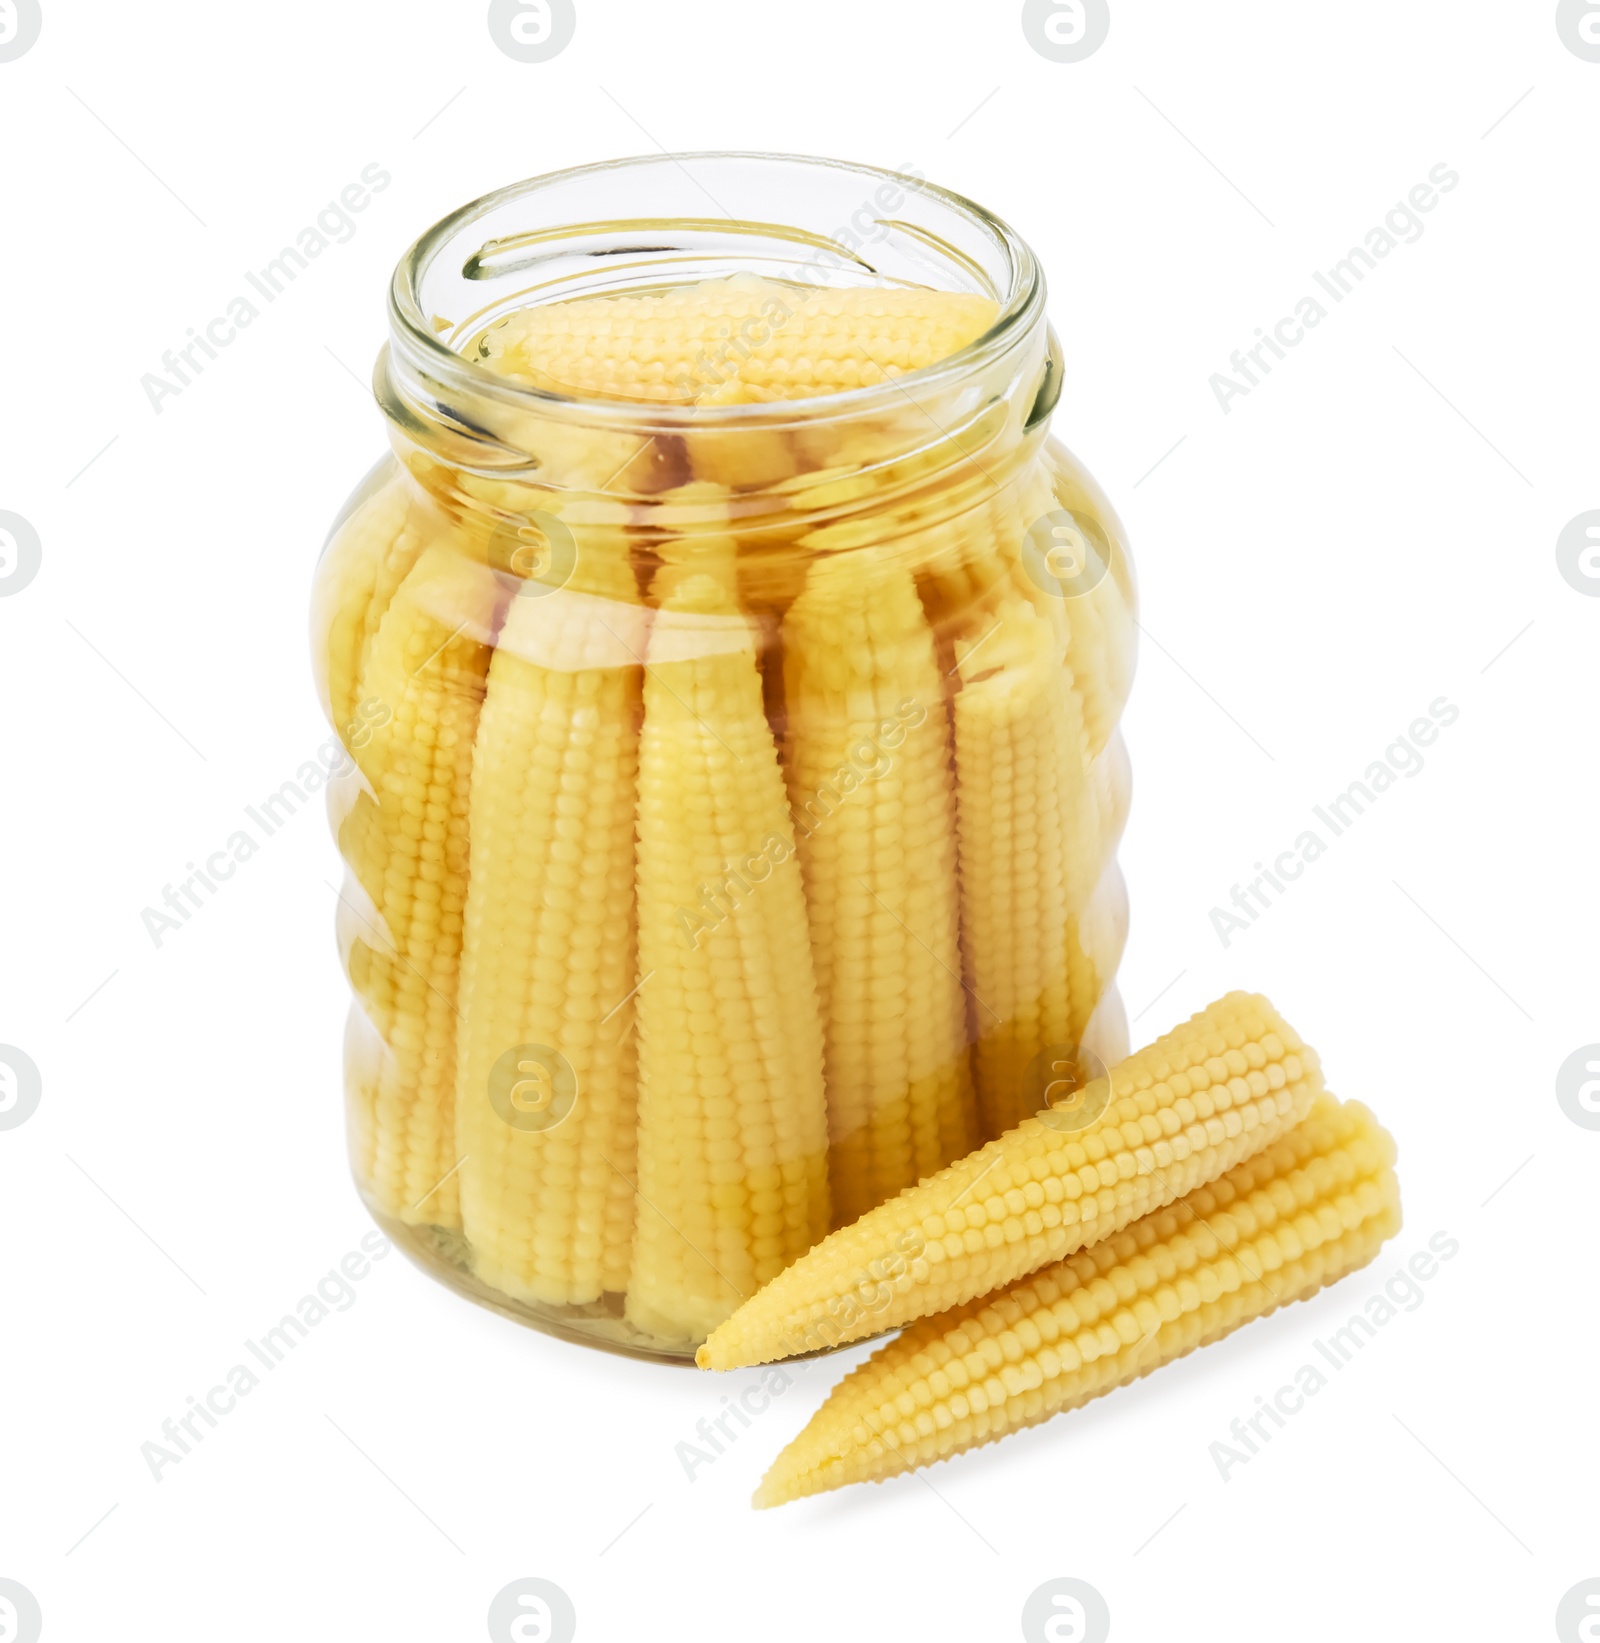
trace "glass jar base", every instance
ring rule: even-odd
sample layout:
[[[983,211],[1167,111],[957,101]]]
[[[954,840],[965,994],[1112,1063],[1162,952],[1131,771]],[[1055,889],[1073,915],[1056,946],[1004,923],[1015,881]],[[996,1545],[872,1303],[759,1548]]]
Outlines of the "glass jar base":
[[[623,1317],[624,1295],[611,1293],[588,1305],[560,1305],[520,1300],[484,1282],[471,1268],[469,1247],[459,1231],[435,1225],[403,1223],[364,1200],[369,1214],[392,1243],[424,1272],[476,1303],[512,1321],[569,1342],[653,1362],[693,1368],[695,1343],[666,1343],[637,1329]]]
[[[362,1197],[364,1207],[391,1243],[422,1271],[477,1304],[523,1326],[581,1346],[595,1348],[631,1358],[679,1367],[694,1367],[696,1343],[666,1343],[636,1328],[623,1316],[625,1298],[621,1293],[604,1295],[598,1302],[583,1306],[522,1301],[486,1283],[471,1270],[469,1247],[459,1231],[436,1225],[403,1223]],[[801,1362],[882,1339],[880,1333],[795,1356],[783,1362]]]

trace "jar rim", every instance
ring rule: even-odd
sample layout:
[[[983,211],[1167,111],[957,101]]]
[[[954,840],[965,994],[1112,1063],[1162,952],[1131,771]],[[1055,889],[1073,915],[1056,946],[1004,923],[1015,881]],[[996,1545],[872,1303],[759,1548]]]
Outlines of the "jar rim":
[[[582,413],[585,420],[617,428],[642,427],[656,431],[731,426],[775,426],[861,416],[989,367],[1027,339],[1043,316],[1045,292],[1043,273],[1031,249],[1010,225],[964,195],[917,176],[852,161],[776,151],[707,150],[635,155],[539,174],[484,194],[446,215],[421,234],[397,263],[388,293],[392,348],[436,386],[525,408]],[[689,164],[733,161],[812,167],[911,187],[913,192],[934,199],[977,230],[1000,256],[1005,286],[994,321],[981,335],[944,359],[874,384],[801,398],[760,403],[703,406],[613,399],[579,393],[562,393],[505,377],[458,351],[429,322],[419,296],[424,273],[463,229],[507,205],[578,178],[670,165],[691,176]]]

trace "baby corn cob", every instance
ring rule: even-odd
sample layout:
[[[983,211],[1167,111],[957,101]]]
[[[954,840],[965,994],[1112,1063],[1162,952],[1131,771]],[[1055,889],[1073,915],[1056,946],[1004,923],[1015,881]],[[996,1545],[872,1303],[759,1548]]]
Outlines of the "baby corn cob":
[[[917,288],[810,288],[739,275],[659,292],[543,304],[517,310],[482,334],[470,354],[501,374],[560,392],[663,403],[714,404],[804,398],[881,382],[935,363],[977,339],[993,321],[998,309],[989,298]]]
[[[352,987],[385,1049],[349,1092],[353,1150],[358,1177],[377,1208],[408,1223],[459,1226],[454,1120],[456,997],[467,876],[468,814],[472,748],[500,603],[494,575],[449,545],[427,547],[396,594],[375,634],[362,688],[389,711],[355,755],[366,785],[340,824],[338,842],[351,871],[339,912]]]
[[[656,577],[657,608],[647,654],[639,785],[638,860],[640,1092],[638,1142],[639,1212],[626,1315],[636,1327],[664,1342],[700,1340],[749,1294],[808,1248],[828,1227],[823,1049],[800,872],[777,753],[766,719],[752,627],[733,601],[731,565],[713,549],[699,565],[668,563]]]
[[[962,938],[977,1030],[976,1077],[984,1134],[992,1138],[1012,1128],[1037,1107],[1026,1077],[1031,1062],[1048,1048],[1075,1050],[1099,997],[1098,980],[1072,961],[1080,956],[1077,923],[1100,872],[1098,815],[1087,776],[1081,709],[1052,624],[1024,599],[1010,598],[985,619],[985,630],[955,645],[960,688],[954,706],[961,860]]]
[[[1121,526],[1105,497],[1063,449],[1048,447],[1043,466],[1029,467],[973,514],[975,524],[918,569],[928,604],[938,623],[966,621],[979,634],[989,625],[996,600],[1023,598],[1056,633],[1079,699],[1088,758],[1098,758],[1113,733],[1131,681],[1134,629]]]
[[[690,470],[696,478],[732,490],[761,491],[794,477],[800,465],[794,443],[782,429],[723,425],[713,422],[683,433],[684,450]],[[735,378],[700,393],[693,403],[704,408],[765,403],[768,396]]]
[[[996,489],[987,479],[967,509],[937,526],[912,525],[905,536],[924,601],[936,628],[945,636],[964,631],[971,640],[980,637],[993,619],[982,614],[982,607],[1003,593],[1002,585],[1019,570],[1016,481]]]
[[[477,1277],[516,1299],[579,1305],[626,1289],[634,1225],[636,1054],[632,1010],[624,1006],[637,981],[634,905],[634,839],[642,667],[648,625],[621,542],[601,565],[581,564],[576,585],[512,598],[498,638],[476,736],[471,797],[472,868],[465,913],[456,1127],[463,1226]],[[520,1114],[508,1111],[508,1072],[528,1076],[536,1106]],[[555,1107],[561,1081],[570,1079],[570,1112]]]
[[[861,1338],[958,1305],[1092,1244],[1251,1157],[1303,1117],[1322,1087],[1318,1060],[1264,998],[1234,992],[1080,1090],[1071,1104],[1025,1120],[1009,1133],[828,1237],[731,1316],[696,1353],[700,1367],[722,1369],[752,1365]]]
[[[835,1222],[843,1224],[970,1150],[977,1140],[958,934],[955,828],[947,710],[932,640],[912,578],[867,547],[818,560],[783,625],[788,781],[800,845],[826,1041],[830,1181]]]
[[[1321,1095],[1306,1120],[1255,1158],[1114,1236],[1001,1292],[919,1322],[851,1373],[774,1464],[756,1494],[756,1505],[771,1506],[853,1482],[878,1481],[994,1440],[1100,1396],[1321,1287],[1370,1261],[1401,1224],[1394,1144],[1365,1107]]]
[[[1037,471],[1021,489],[1015,526],[1025,547],[1026,566],[1019,583],[1033,600],[1065,623],[1070,637],[1068,656],[1081,702],[1089,757],[1098,757],[1113,734],[1131,683],[1134,637],[1130,592],[1123,585],[1127,566],[1120,544],[1126,539],[1110,504],[1084,472],[1062,451],[1055,451],[1054,476]],[[1061,568],[1069,572],[1066,582],[1052,580]]]
[[[1071,652],[1078,691],[1082,699],[1088,750],[1091,757],[1100,755],[1114,732],[1131,683],[1133,639],[1121,591],[1109,572],[1094,590],[1066,602],[1066,615],[1071,635]]]
[[[332,533],[319,570],[313,601],[313,633],[321,637],[316,649],[330,724],[349,743],[361,700],[360,686],[377,629],[396,591],[419,557],[427,538],[421,513],[404,474],[391,473]]]

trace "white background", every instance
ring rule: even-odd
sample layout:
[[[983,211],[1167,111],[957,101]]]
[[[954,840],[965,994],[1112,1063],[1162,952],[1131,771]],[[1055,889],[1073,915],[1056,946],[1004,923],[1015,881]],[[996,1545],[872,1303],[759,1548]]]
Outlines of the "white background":
[[[1594,952],[1595,644],[1600,607],[1557,574],[1557,533],[1600,501],[1596,196],[1600,71],[1562,46],[1550,4],[1113,0],[1109,41],[1084,63],[1052,64],[1028,46],[1015,4],[581,0],[575,41],[552,63],[516,64],[491,42],[482,5],[124,5],[46,0],[38,45],[0,70],[0,507],[30,520],[44,547],[37,579],[0,605],[5,735],[0,1033],[42,1069],[39,1111],[0,1137],[0,1570],[39,1599],[47,1638],[479,1639],[491,1596],[517,1576],[543,1575],[571,1594],[582,1639],[1015,1638],[1027,1594],[1057,1575],[1093,1583],[1120,1639],[1545,1638],[1562,1593],[1599,1572],[1594,1209],[1600,1140],[1558,1107],[1556,1068],[1600,1033]],[[1043,260],[1070,369],[1055,428],[1107,487],[1132,532],[1147,631],[1127,727],[1137,786],[1123,857],[1134,913],[1122,987],[1141,1042],[1233,985],[1264,989],[1321,1049],[1333,1088],[1368,1101],[1399,1136],[1406,1228],[1374,1269],[1105,1401],[928,1474],[758,1515],[749,1492],[856,1352],[809,1367],[730,1452],[688,1480],[674,1448],[720,1407],[726,1383],[565,1346],[473,1309],[392,1256],[188,1458],[153,1481],[139,1448],[208,1388],[368,1230],[344,1165],[339,1073],[344,994],[332,934],[337,859],[317,806],[294,818],[159,950],[139,917],[326,737],[311,687],[304,611],[326,524],[382,444],[367,381],[394,261],[428,223],[481,192],[532,173],[661,147],[789,149],[917,168],[1012,220]],[[192,387],[154,413],[139,383],[372,161],[393,185]],[[1460,720],[1272,909],[1224,949],[1208,913],[1443,695]],[[1267,380],[1223,415],[1207,382],[1442,161],[1461,184]],[[1222,1480],[1208,1450],[1437,1231],[1461,1252],[1258,1456]]]

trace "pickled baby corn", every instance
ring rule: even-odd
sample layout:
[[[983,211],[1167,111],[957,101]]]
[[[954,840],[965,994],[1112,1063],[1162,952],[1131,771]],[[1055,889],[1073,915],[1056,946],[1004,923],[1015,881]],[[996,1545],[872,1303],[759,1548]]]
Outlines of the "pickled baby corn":
[[[1401,1225],[1394,1143],[1365,1107],[1322,1094],[1305,1120],[1257,1156],[1115,1235],[1002,1291],[915,1324],[846,1377],[798,1437],[783,1451],[759,1487],[755,1504],[768,1507],[854,1482],[876,1481],[952,1456],[1081,1405],[1318,1289],[1370,1261]]]
[[[542,304],[518,310],[484,331],[469,354],[503,375],[554,391],[661,403],[720,404],[796,399],[868,386],[934,364],[976,340],[994,321],[998,306],[986,297],[922,289],[805,287],[743,274],[659,292]]]
[[[635,825],[643,655],[649,626],[620,540],[583,557],[574,585],[547,591],[532,583],[510,603],[489,672],[474,754],[470,819],[472,850],[461,980],[456,1128],[463,1227],[478,1278],[516,1299],[580,1305],[626,1289],[633,1234],[637,1043],[629,998],[637,982],[634,905]]]
[[[1133,641],[1131,614],[1122,581],[1127,572],[1119,544],[1123,532],[1109,503],[1080,469],[1047,453],[1045,465],[1025,472],[995,491],[967,531],[929,561],[921,573],[930,607],[944,619],[967,625],[973,638],[987,630],[997,601],[1025,599],[1056,633],[1080,707],[1088,758],[1098,759],[1113,733],[1130,684]]]
[[[357,1084],[351,1092],[352,1141],[358,1178],[378,1209],[407,1223],[459,1226],[454,1117],[457,992],[467,882],[472,751],[501,601],[495,576],[450,545],[427,547],[396,593],[378,627],[361,688],[387,711],[355,755],[365,786],[339,827],[339,844],[351,872],[339,909],[352,988],[383,1049],[379,1054],[356,1058]]]
[[[1027,570],[1029,526],[1054,500],[1045,476],[1024,472],[941,532],[920,533],[933,547],[918,562],[924,597],[949,637],[961,853],[962,941],[976,1047],[974,1069],[985,1138],[1001,1135],[1039,1104],[1029,1070],[1044,1053],[1070,1058],[1085,1046],[1090,1025],[1121,952],[1121,937],[1108,945],[1090,907],[1098,884],[1105,876],[1126,809],[1125,761],[1112,751],[1092,759],[1072,623],[1056,583],[1047,591]]]
[[[994,477],[980,474],[974,504],[947,520],[932,526],[914,522],[906,535],[924,602],[936,627],[944,634],[965,633],[970,642],[979,639],[990,624],[984,613],[1006,591],[1005,584],[1018,573],[1016,482],[1001,484]]]
[[[783,625],[787,774],[800,845],[825,1038],[834,1223],[848,1222],[972,1148],[977,1138],[959,945],[954,800],[950,768],[948,715],[931,635],[911,576],[872,548],[816,560]]]
[[[1068,1104],[1025,1120],[1012,1131],[825,1239],[729,1318],[696,1353],[701,1368],[735,1368],[837,1345],[957,1306],[1102,1239],[1250,1157],[1303,1118],[1322,1088],[1319,1060],[1263,997],[1233,992],[1079,1091]]]
[[[1016,547],[1009,537],[1000,547],[1005,558],[1019,560],[1022,573],[1015,583],[1054,620],[1064,622],[1069,636],[1068,658],[1081,704],[1089,757],[1098,757],[1113,734],[1131,682],[1133,636],[1119,576],[1126,573],[1117,544],[1120,528],[1108,501],[1083,473],[1064,468],[1054,475],[1034,473],[1020,489],[1012,525]]]
[[[1087,775],[1082,710],[1052,624],[1027,601],[1013,596],[985,617],[984,632],[956,642],[959,688],[954,707],[961,859],[962,937],[977,1034],[975,1066],[984,1133],[992,1139],[1015,1126],[1039,1105],[1027,1074],[1034,1060],[1051,1048],[1069,1054],[1077,1049],[1100,994],[1093,971],[1085,975],[1078,924],[1101,868],[1099,819]]]
[[[733,600],[731,559],[712,545],[703,562],[665,565],[652,590],[658,602],[646,658],[638,810],[639,1031],[638,1220],[625,1316],[638,1328],[665,1342],[699,1340],[827,1231],[827,1137],[822,1040],[800,872],[777,753],[764,713],[754,631]]]
[[[326,710],[333,728],[350,744],[361,700],[361,685],[376,632],[397,590],[426,545],[427,534],[418,498],[402,477],[390,474],[335,531],[336,547],[326,555],[316,589],[313,620],[314,630],[326,636],[319,657]]]

